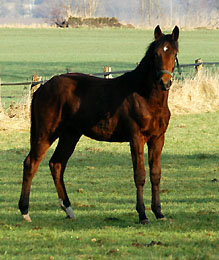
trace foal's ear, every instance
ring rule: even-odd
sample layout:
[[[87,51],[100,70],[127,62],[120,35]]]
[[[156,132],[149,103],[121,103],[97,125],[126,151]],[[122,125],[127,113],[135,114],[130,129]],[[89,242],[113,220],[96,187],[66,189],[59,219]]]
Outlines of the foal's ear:
[[[159,25],[157,25],[154,31],[154,36],[156,41],[160,39],[163,35],[162,31],[161,30]]]
[[[175,27],[172,32],[172,39],[175,41],[177,41],[179,37],[179,30],[178,26],[175,26]]]

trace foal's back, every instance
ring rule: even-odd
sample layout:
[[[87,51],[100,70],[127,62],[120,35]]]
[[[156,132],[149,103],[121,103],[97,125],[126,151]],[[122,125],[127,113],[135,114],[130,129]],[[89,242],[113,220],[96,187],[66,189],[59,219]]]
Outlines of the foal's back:
[[[112,141],[119,141],[117,142],[129,141],[133,132],[140,132],[145,136],[149,138],[154,133],[163,130],[160,128],[166,128],[169,120],[169,110],[166,104],[157,104],[156,98],[145,98],[140,92],[134,82],[132,82],[132,75],[128,73],[120,77],[113,79],[102,79],[83,74],[66,74],[54,77],[47,83],[39,89],[38,97],[36,102],[42,103],[42,105],[33,103],[36,108],[41,110],[38,114],[41,118],[37,118],[41,123],[43,119],[47,125],[48,129],[53,129],[54,133],[68,130],[73,133],[76,132],[97,140]],[[145,96],[150,94],[145,91]]]

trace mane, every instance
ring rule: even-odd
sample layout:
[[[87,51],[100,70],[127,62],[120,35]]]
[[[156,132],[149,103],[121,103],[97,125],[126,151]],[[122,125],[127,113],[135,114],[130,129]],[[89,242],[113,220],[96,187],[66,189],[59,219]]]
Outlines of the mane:
[[[172,40],[172,35],[170,34],[166,35],[163,35],[158,41],[154,41],[149,45],[144,57],[143,57],[141,61],[134,71],[132,72],[136,74],[138,74],[139,79],[145,77],[145,72],[147,72],[151,71],[151,68],[153,68],[154,60],[154,56],[155,50],[161,46],[164,42],[169,42],[173,48],[177,50],[178,52],[178,42]]]

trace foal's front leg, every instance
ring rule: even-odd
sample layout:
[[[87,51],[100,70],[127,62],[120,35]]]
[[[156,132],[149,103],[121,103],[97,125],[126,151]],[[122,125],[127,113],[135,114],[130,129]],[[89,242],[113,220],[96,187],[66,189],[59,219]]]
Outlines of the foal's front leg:
[[[133,165],[134,175],[134,179],[137,190],[137,200],[136,209],[139,215],[139,220],[141,224],[145,224],[149,223],[149,221],[146,216],[145,211],[145,207],[143,197],[143,189],[145,182],[145,177],[144,156],[144,138],[140,136],[136,136],[130,143],[131,151]]]
[[[160,196],[160,187],[161,171],[161,167],[160,162],[162,149],[164,144],[164,135],[160,136],[162,137],[152,139],[148,141],[148,156],[150,172],[150,179],[152,187],[152,202],[151,207],[157,219],[164,218],[164,216],[161,211]]]

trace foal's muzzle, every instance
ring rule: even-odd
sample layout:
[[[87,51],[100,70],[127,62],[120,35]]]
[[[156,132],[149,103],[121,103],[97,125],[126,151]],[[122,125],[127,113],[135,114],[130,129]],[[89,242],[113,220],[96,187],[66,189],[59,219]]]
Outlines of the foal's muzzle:
[[[168,91],[170,88],[172,84],[172,81],[170,80],[166,83],[164,83],[162,79],[160,81],[161,89],[165,91]]]
[[[171,80],[173,76],[173,73],[169,72],[171,71],[166,70],[160,70],[157,74],[158,79],[160,79],[160,82],[159,82],[161,86],[161,89],[165,91],[168,91],[170,88],[172,84],[172,80]],[[162,78],[163,74],[167,74],[171,76],[171,79],[168,80],[164,82],[164,80]]]

